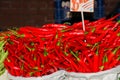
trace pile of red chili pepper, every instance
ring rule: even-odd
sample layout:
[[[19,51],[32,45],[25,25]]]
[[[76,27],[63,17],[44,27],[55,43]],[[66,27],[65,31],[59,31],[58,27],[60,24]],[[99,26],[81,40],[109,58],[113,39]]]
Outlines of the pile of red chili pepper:
[[[9,73],[15,76],[22,76],[26,77],[35,76],[41,76],[48,75],[55,72],[59,70],[65,70],[71,72],[76,72],[89,73],[101,71],[105,70],[110,69],[118,65],[120,65],[120,20],[117,21],[115,20],[120,14],[119,14],[109,19],[103,18],[102,18],[98,20],[90,22],[89,20],[85,20],[85,25],[86,31],[83,31],[82,26],[82,22],[75,23],[71,26],[63,24],[50,24],[42,25],[44,26],[38,28],[31,26],[26,26],[22,27],[15,31],[16,30],[10,30],[11,32],[10,34],[6,34],[5,39],[7,42],[5,45],[5,50],[8,50],[9,54],[7,58],[4,62],[5,66]]]

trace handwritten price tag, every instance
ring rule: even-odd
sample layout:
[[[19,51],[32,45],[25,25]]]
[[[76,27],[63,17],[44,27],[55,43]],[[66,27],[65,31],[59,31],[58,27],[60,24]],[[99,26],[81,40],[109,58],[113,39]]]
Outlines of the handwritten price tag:
[[[76,12],[80,11],[87,12],[94,12],[94,0],[70,0],[70,11],[75,11]]]

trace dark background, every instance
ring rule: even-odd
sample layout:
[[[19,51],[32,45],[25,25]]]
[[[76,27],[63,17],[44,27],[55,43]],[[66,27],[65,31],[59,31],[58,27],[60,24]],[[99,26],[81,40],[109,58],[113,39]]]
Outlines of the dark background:
[[[53,23],[54,21],[54,1],[52,0],[0,0],[0,30],[7,30],[9,28],[14,27],[18,27],[26,25],[38,26],[39,27],[43,25],[44,24],[49,23]]]
[[[0,0],[0,31],[3,31],[13,27],[18,27],[28,25],[33,26],[40,27],[44,24],[50,23],[54,23],[55,21],[55,7],[54,0]],[[109,15],[111,16],[111,12],[113,14],[112,12],[114,11],[114,7],[116,6],[116,3],[120,2],[120,0],[104,0],[105,6],[105,12],[106,16]],[[91,19],[92,14],[89,16],[86,17],[90,19]],[[73,21],[77,19],[77,17],[75,17],[77,16],[73,17]],[[78,19],[80,19],[79,16]],[[118,5],[120,5],[119,3]],[[76,15],[76,13],[74,14]],[[78,14],[80,14],[79,12]],[[89,14],[85,14],[87,15]]]

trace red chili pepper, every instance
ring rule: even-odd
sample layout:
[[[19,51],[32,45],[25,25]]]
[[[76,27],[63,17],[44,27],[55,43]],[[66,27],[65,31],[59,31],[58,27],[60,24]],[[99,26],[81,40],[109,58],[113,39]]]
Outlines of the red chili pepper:
[[[99,46],[97,46],[96,51],[94,55],[93,61],[94,59],[93,64],[93,70],[94,72],[98,72],[99,70]]]
[[[113,20],[120,16],[120,13],[118,13],[118,14],[114,16],[107,20]]]
[[[104,56],[105,50],[106,49],[102,48],[100,49],[99,50],[100,54],[99,55],[99,66],[102,66],[103,63],[102,62]],[[99,46],[100,46],[100,45],[99,44]]]
[[[78,68],[76,63],[72,62],[74,61],[69,58],[70,56],[71,55],[65,56],[66,55],[61,55],[68,63],[69,61],[69,64],[73,65],[70,67],[74,70],[72,71],[79,71],[79,68]]]
[[[75,55],[73,51],[70,50],[70,52],[76,59],[80,65],[84,67],[85,71],[90,72],[90,70],[87,66],[86,63],[83,62],[80,58]]]
[[[58,30],[62,30],[64,28],[71,27],[69,25],[61,24],[46,24],[41,27],[46,28],[57,28]]]
[[[112,30],[113,30],[118,27],[119,23],[120,25],[120,20],[118,20],[114,25],[112,28]]]
[[[105,33],[101,34],[99,37],[92,41],[93,44],[101,41],[103,37],[104,38],[105,37],[109,30],[106,30]]]
[[[78,29],[80,29],[78,28],[82,29],[82,22],[77,22],[79,23],[75,23],[71,26]],[[84,20],[84,23],[87,24],[89,23],[89,20]]]
[[[107,69],[110,69],[116,66],[120,59],[120,56],[117,56],[119,57],[113,60],[115,61],[113,61],[109,64],[109,68]]]
[[[65,32],[63,36],[67,37],[68,36],[84,36],[84,31],[83,30],[79,30],[77,31]]]
[[[109,53],[108,57],[108,61],[111,62],[116,53],[120,48],[120,46],[116,47],[111,53]]]
[[[14,63],[9,60],[8,62],[8,58],[6,61],[4,61],[5,66],[12,75],[16,76],[20,76],[23,72],[24,71],[19,68],[21,67],[15,66],[15,64],[12,64]]]
[[[101,18],[95,21],[91,22],[86,25],[90,26],[94,26],[99,25],[107,20],[103,17],[104,18]]]
[[[73,72],[97,72],[101,70],[106,70],[118,65],[120,61],[119,60],[118,56],[119,56],[120,49],[119,51],[120,42],[119,38],[120,34],[119,22],[113,21],[118,15],[113,18],[109,19],[102,18],[96,21],[91,22],[87,20],[85,20],[86,31],[82,31],[82,22],[76,23],[71,26],[66,25],[62,24],[48,24],[44,25],[40,28],[39,28],[32,26],[28,26],[22,27],[18,30],[14,32],[6,37],[7,42],[5,46],[5,50],[8,50],[9,54],[8,58],[11,60],[11,63],[7,64],[8,62],[5,61],[5,65],[8,70],[11,74],[16,75],[28,77],[33,77],[48,75],[62,69],[65,70]],[[10,64],[15,67],[9,67]],[[15,71],[11,72],[13,71],[11,70],[17,70]],[[110,63],[114,62],[113,63],[113,64]]]

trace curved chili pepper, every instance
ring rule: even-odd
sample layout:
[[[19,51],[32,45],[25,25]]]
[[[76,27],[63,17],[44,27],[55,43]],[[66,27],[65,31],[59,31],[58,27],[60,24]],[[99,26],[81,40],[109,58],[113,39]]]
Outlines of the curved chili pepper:
[[[99,47],[98,45],[96,51],[97,52],[95,52],[93,60],[94,60],[93,63],[93,70],[94,72],[98,72],[99,70],[99,63],[98,65],[99,61],[99,49],[98,51]]]
[[[112,30],[113,30],[118,27],[119,23],[120,25],[120,20],[118,20],[114,25],[112,28]]]
[[[114,16],[107,20],[113,20],[120,16],[120,13],[118,13],[118,14]]]

